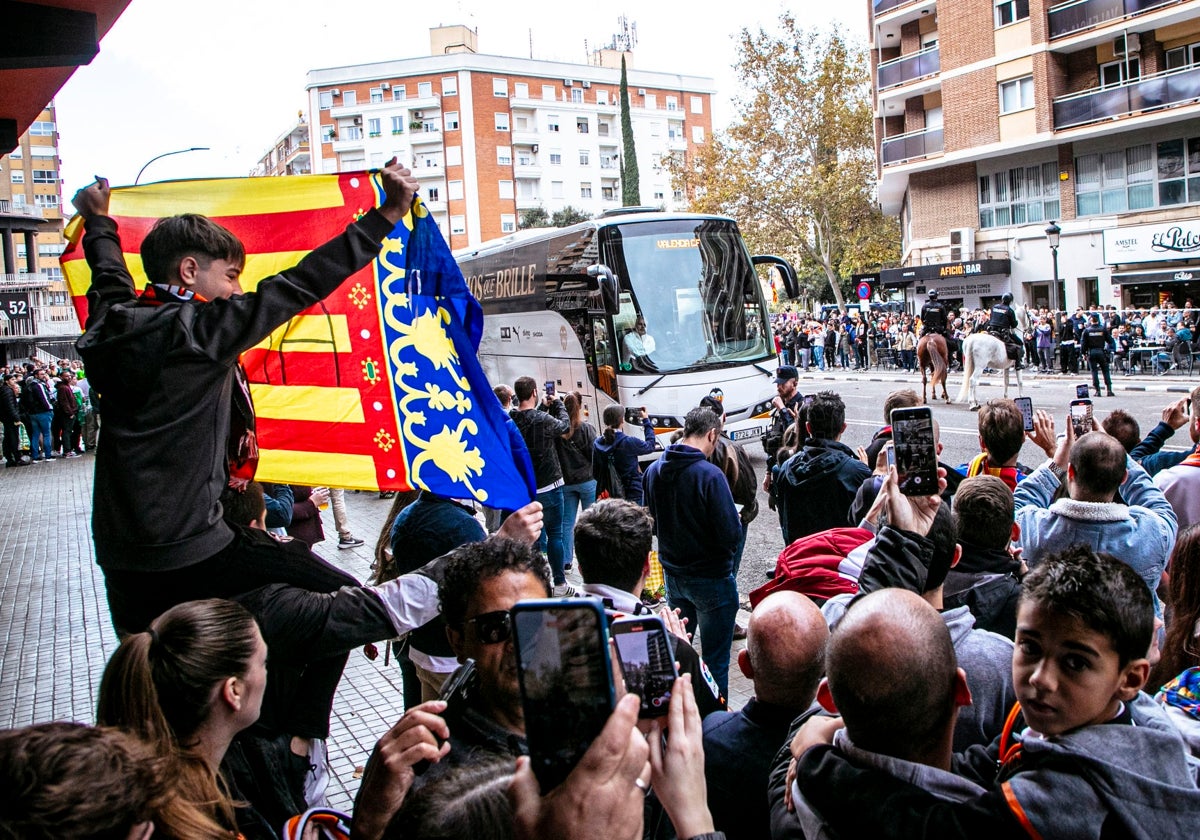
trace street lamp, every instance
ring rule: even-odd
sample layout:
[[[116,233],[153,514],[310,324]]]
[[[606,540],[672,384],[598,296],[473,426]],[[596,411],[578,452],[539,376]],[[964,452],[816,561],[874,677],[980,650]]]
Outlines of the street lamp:
[[[1052,271],[1053,277],[1049,296],[1050,308],[1052,312],[1058,311],[1059,307],[1058,295],[1059,287],[1058,250],[1060,242],[1061,229],[1053,219],[1045,230],[1046,237],[1052,256]]]
[[[136,186],[140,180],[141,176],[149,165],[162,158],[169,156],[198,151],[207,151],[210,147],[191,147],[189,148],[172,151],[158,155],[152,158],[143,165],[135,179],[134,185]]]

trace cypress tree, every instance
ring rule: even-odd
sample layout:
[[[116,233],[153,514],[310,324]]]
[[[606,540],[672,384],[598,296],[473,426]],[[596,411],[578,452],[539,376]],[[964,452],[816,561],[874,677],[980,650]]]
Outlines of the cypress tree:
[[[625,55],[621,56],[621,66],[620,95],[621,115],[621,127],[623,142],[623,152],[621,172],[622,180],[622,200],[624,206],[637,206],[641,205],[640,194],[640,181],[631,119]]]

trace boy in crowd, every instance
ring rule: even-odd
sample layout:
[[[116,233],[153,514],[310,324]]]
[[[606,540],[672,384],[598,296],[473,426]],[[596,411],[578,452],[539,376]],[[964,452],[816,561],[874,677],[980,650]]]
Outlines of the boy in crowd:
[[[808,804],[817,809],[841,837],[1143,837],[1184,836],[1200,827],[1200,796],[1182,739],[1157,705],[1141,691],[1149,674],[1148,652],[1155,615],[1149,592],[1135,572],[1117,559],[1079,545],[1050,557],[1025,578],[1019,609],[1013,679],[1019,701],[1002,736],[987,750],[974,749],[955,759],[955,769],[989,787],[988,793],[967,802],[947,803],[897,777],[859,766],[830,747],[819,746],[803,754],[797,766],[797,787]]]

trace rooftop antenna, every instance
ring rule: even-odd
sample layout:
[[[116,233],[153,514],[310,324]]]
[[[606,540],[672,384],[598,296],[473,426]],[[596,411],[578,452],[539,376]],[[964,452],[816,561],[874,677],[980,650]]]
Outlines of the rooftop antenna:
[[[533,45],[532,28],[528,28],[529,44],[529,56],[531,60],[534,58],[533,51]]]

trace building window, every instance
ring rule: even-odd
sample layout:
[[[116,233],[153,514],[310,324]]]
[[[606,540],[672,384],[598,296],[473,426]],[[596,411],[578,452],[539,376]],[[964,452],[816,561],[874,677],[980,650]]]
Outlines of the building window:
[[[504,233],[511,233],[516,231],[516,218],[514,214],[501,214],[500,218],[501,232]]]
[[[465,234],[466,230],[465,219],[465,215],[454,215],[450,217],[450,228],[451,234]]]
[[[577,133],[584,134],[589,133],[589,120],[584,116],[583,118],[577,118]]]
[[[55,133],[55,123],[52,121],[35,121],[29,128],[28,133],[32,136],[53,136]]]
[[[678,99],[674,96],[666,96],[666,110],[669,112],[678,111]]]
[[[665,196],[665,192],[662,190],[656,190],[653,194],[653,199],[657,201],[664,200]]]
[[[592,184],[589,182],[583,182],[580,186],[580,197],[584,199],[592,199]]]
[[[657,98],[655,94],[647,94],[644,98],[644,107],[648,110],[657,110]]]
[[[673,189],[673,200],[678,201],[683,201],[684,197],[683,190],[681,189]]]
[[[336,127],[332,125],[322,126],[322,142],[330,142],[336,139],[337,135]]]
[[[1181,153],[1183,140],[1156,144],[1159,152],[1165,152],[1165,160],[1159,165],[1154,159],[1155,145],[1144,144],[1117,151],[1079,156],[1076,160],[1076,194],[1077,216],[1154,208],[1156,191],[1155,172],[1166,172],[1166,193],[1167,203],[1181,203],[1171,200],[1178,197],[1180,159],[1176,153]],[[1193,171],[1200,171],[1199,165]]]
[[[448,182],[448,197],[450,201],[462,200],[464,195],[462,180],[452,180]]]
[[[506,78],[493,78],[492,81],[493,96],[507,98],[508,96],[508,83]]]
[[[996,0],[995,9],[995,27],[1001,27],[1029,17],[1029,0]]]
[[[11,171],[11,182],[14,184],[25,184],[25,176],[23,171],[15,169]]]
[[[1101,88],[1117,87],[1140,78],[1140,59],[1134,55],[1124,60],[1106,63],[1099,66],[1099,79]]]
[[[508,132],[510,129],[510,123],[509,114],[506,112],[498,112],[494,114],[495,130],[502,132]]]
[[[607,201],[610,200],[615,200],[615,188],[611,186],[602,187],[602,198]]]
[[[560,152],[550,152],[549,155],[549,164],[553,166],[561,165],[562,161],[562,156]]]
[[[34,201],[35,205],[48,208],[57,208],[59,205],[59,196],[56,194],[49,194],[45,195],[39,194],[34,194]]]
[[[402,101],[406,99],[406,86],[403,84],[394,84],[392,88],[392,97],[393,101]]]
[[[563,181],[551,181],[551,198],[558,199],[563,199]]]
[[[402,134],[404,132],[405,124],[405,118],[401,115],[391,116],[391,133],[394,135]]]
[[[598,121],[598,136],[603,137],[609,137],[611,132],[610,124],[605,121]]]
[[[514,198],[514,183],[510,180],[500,180],[498,183],[498,188],[499,198],[503,200],[510,200]]]
[[[462,165],[462,147],[459,145],[447,145],[445,151],[446,162],[448,166],[458,166]]]
[[[497,146],[497,165],[510,166],[512,163],[512,151],[510,146]]]
[[[432,97],[432,82],[418,82],[417,98],[421,99]]]
[[[1200,43],[1167,50],[1165,54],[1165,63],[1167,71],[1194,66],[1200,63]]]
[[[426,197],[429,202],[438,202],[440,199],[440,188],[435,186],[433,187],[426,188]]]
[[[607,90],[600,89],[596,93],[596,101],[598,105],[608,105],[608,101],[609,95]]]
[[[362,131],[361,126],[353,125],[345,125],[342,129],[342,138],[348,140],[362,140]]]
[[[1033,76],[1027,76],[1003,82],[999,84],[1000,104],[1000,113],[1005,114],[1033,108]]]
[[[452,96],[457,95],[457,76],[452,76],[450,77],[443,77],[441,80],[441,90],[443,96]]]
[[[692,126],[692,141],[695,143],[703,143],[705,135],[703,126]]]
[[[703,114],[703,98],[698,96],[690,96],[690,111],[694,114]]]
[[[557,98],[557,90],[554,86],[548,85],[542,85],[542,99],[545,101],[555,101]]]
[[[583,90],[580,88],[573,88],[571,91],[571,103],[583,103]]]
[[[579,150],[579,166],[590,166],[590,154],[589,150]]]
[[[344,90],[342,94],[342,106],[353,106],[357,104],[356,91],[354,90]]]
[[[459,112],[446,112],[444,116],[445,130],[447,131],[460,130]]]
[[[1058,218],[1060,214],[1059,187],[1056,163],[1050,162],[1039,165],[1015,168],[979,177],[980,228],[989,228],[1040,222]]]
[[[547,115],[547,131],[552,132],[559,132],[560,128],[559,117],[556,115]]]
[[[661,136],[662,130],[662,124],[657,121],[650,122],[650,136],[656,138]]]
[[[368,134],[372,137],[377,137],[381,136],[381,118],[368,118]]]
[[[319,110],[328,110],[332,108],[332,92],[327,90],[328,91],[320,91],[318,95],[318,104]]]
[[[523,83],[519,82],[514,84],[514,97],[520,99],[529,99],[529,87],[528,83]]]
[[[378,87],[374,87],[369,89],[369,99],[371,103],[383,103],[383,95],[382,88]]]

